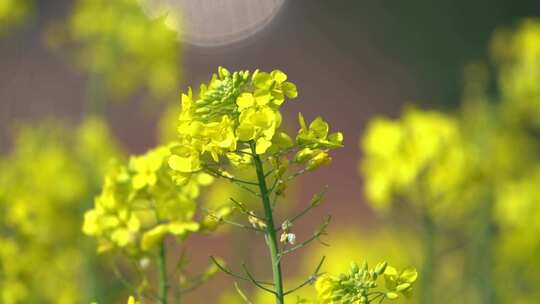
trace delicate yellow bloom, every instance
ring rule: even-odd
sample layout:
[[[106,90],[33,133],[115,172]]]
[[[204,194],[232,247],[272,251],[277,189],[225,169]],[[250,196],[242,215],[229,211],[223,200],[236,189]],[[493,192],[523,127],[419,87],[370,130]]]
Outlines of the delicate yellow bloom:
[[[292,83],[287,82],[285,74],[279,71],[275,71],[270,74],[256,71],[252,76],[248,71],[236,72],[232,73],[220,67],[208,85],[201,85],[199,96],[195,98],[191,89],[186,94],[182,94],[181,103],[182,107],[180,115],[178,128],[179,138],[179,148],[175,149],[169,160],[171,168],[185,176],[200,169],[200,159],[208,155],[217,163],[222,156],[228,157],[236,165],[244,165],[251,160],[237,150],[240,144],[252,141],[256,144],[256,154],[263,154],[272,146],[274,137],[281,124],[281,115],[278,109],[286,97],[293,98],[297,95],[295,87]],[[279,138],[284,138],[281,132]],[[245,146],[240,150],[246,150]]]
[[[181,49],[177,36],[177,32],[169,29],[166,23],[167,18],[151,18],[144,11],[139,0],[116,0],[112,2],[105,0],[80,0],[75,2],[73,13],[66,23],[67,43],[76,44],[75,53],[78,65],[95,75],[94,81],[98,81],[104,89],[121,97],[131,94],[141,88],[149,89],[150,93],[159,97],[172,95],[180,77],[179,68]]]
[[[361,147],[365,154],[361,166],[361,171],[366,177],[366,195],[376,208],[383,210],[387,209],[392,200],[397,197],[406,197],[414,203],[430,203],[435,201],[441,205],[428,205],[435,209],[440,208],[446,202],[454,202],[464,185],[472,162],[466,157],[467,153],[465,144],[456,120],[450,116],[434,112],[410,109],[405,112],[400,120],[391,120],[379,117],[369,124],[366,132],[361,142]]]
[[[191,89],[181,96],[181,110],[178,127],[179,147],[173,150],[169,162],[170,167],[179,174],[179,181],[189,180],[190,174],[201,169],[201,160],[209,156],[216,163],[225,155],[233,166],[241,167],[251,163],[250,144],[254,145],[256,154],[261,155],[275,153],[282,149],[287,149],[294,146],[291,136],[280,130],[282,119],[280,109],[286,98],[296,98],[298,94],[295,85],[287,80],[287,76],[281,71],[275,70],[269,73],[256,70],[252,75],[248,71],[232,72],[220,67],[217,74],[214,74],[208,85],[201,85],[199,94],[195,97]],[[296,157],[296,161],[306,165],[307,170],[313,170],[320,166],[332,162],[327,150],[342,147],[343,135],[339,132],[329,134],[329,125],[319,116],[307,127],[300,114],[301,128],[296,139],[298,146],[304,150],[298,153],[306,157]]]
[[[317,280],[315,286],[319,303],[326,304],[339,304],[343,303],[360,304],[367,304],[375,302],[375,299],[370,296],[376,292],[382,295],[382,299],[387,299],[392,300],[398,298],[400,293],[408,297],[412,291],[413,285],[417,279],[418,275],[415,269],[410,268],[399,272],[385,262],[381,262],[373,268],[368,268],[367,262],[360,268],[356,263],[352,263],[348,272],[340,274],[338,277],[327,275],[320,276]],[[377,290],[379,287],[378,279],[382,276],[384,276],[386,291]]]
[[[0,260],[0,303],[55,303],[64,304],[85,302],[90,293],[80,285],[87,277],[97,275],[87,273],[83,264],[93,253],[85,250],[80,241],[81,211],[88,202],[101,181],[108,159],[118,155],[118,150],[104,122],[96,118],[84,119],[80,126],[69,128],[56,121],[50,121],[30,126],[24,126],[16,134],[12,150],[0,158]],[[91,231],[96,231],[96,213],[88,215],[88,224],[85,229]]]
[[[101,250],[108,250],[116,248],[125,250],[129,253],[136,254],[153,250],[160,244],[166,235],[172,235],[184,239],[188,234],[199,230],[200,224],[192,221],[196,207],[195,200],[199,195],[199,187],[207,185],[212,181],[211,177],[203,173],[195,173],[196,178],[192,178],[182,183],[178,183],[178,172],[170,170],[169,166],[179,169],[180,173],[193,171],[184,168],[193,169],[196,165],[189,163],[190,157],[171,156],[171,149],[183,149],[174,143],[168,146],[162,146],[152,150],[143,155],[132,157],[128,167],[117,164],[111,168],[105,179],[101,195],[96,198],[94,208],[86,212],[83,233],[97,237]]]
[[[135,299],[133,296],[129,296],[127,303],[128,304],[140,304],[140,302],[135,300]]]
[[[163,155],[168,155],[169,151],[165,148],[161,148],[153,151],[149,153],[144,157],[132,157],[130,160],[130,167],[135,173],[132,182],[132,186],[136,189],[140,189],[146,186],[150,186],[151,187],[155,185],[157,181],[157,172],[162,165],[164,159]]]
[[[540,20],[536,19],[527,19],[521,23],[517,31],[513,33],[506,31],[500,31],[494,36],[492,51],[499,69],[499,85],[502,95],[502,101],[505,108],[507,118],[519,122],[525,122],[536,127],[540,127],[538,123],[540,115],[540,26]]]
[[[335,288],[335,284],[331,277],[327,275],[324,275],[317,279],[315,286],[317,293],[318,300],[319,300],[321,304],[326,304],[333,303],[332,298],[333,292]]]

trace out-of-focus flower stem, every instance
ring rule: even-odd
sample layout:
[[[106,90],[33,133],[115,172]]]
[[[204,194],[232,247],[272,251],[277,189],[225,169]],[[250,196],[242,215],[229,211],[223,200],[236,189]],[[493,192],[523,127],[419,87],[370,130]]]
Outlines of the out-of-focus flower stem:
[[[161,245],[159,249],[158,257],[157,261],[159,274],[159,296],[160,304],[168,304],[168,288],[169,288],[167,276],[166,253],[166,247],[165,240],[163,240]]]
[[[424,238],[423,243],[423,255],[422,276],[420,294],[420,304],[429,304],[433,303],[433,294],[435,267],[435,246],[436,226],[431,216],[425,209],[422,215],[422,226]]]
[[[494,267],[494,245],[497,240],[496,229],[493,217],[493,197],[488,197],[482,204],[480,207],[476,231],[478,231],[478,240],[473,243],[477,244],[475,249],[475,260],[473,262],[477,269],[476,273],[477,273],[475,284],[479,295],[480,303],[485,304],[493,304],[497,303],[496,290],[493,280],[494,280],[494,275],[493,271]]]
[[[96,115],[101,116],[104,114],[106,105],[105,106],[106,101],[105,88],[103,81],[99,75],[93,72],[89,74],[88,79],[86,84],[85,101],[85,106],[84,110],[86,115]]]

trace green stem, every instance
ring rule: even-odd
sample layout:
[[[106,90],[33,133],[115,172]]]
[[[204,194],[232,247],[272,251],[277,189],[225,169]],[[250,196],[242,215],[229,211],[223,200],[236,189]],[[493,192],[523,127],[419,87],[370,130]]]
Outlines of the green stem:
[[[90,115],[94,115],[103,116],[105,111],[106,101],[106,91],[105,86],[102,79],[100,75],[93,72],[89,74],[88,79],[86,86],[85,99],[85,114]]]
[[[165,240],[163,240],[159,249],[158,259],[157,261],[158,265],[159,277],[159,298],[160,304],[168,304],[168,287],[169,289],[167,277],[166,249]]]
[[[423,243],[423,261],[421,281],[420,304],[429,304],[433,303],[433,294],[435,266],[435,237],[436,233],[435,228],[435,224],[427,210],[422,215],[422,221],[424,238]]]
[[[496,237],[495,232],[495,225],[493,222],[493,204],[491,198],[488,198],[481,206],[480,213],[478,217],[477,230],[479,235],[476,243],[475,262],[478,270],[476,282],[480,297],[480,303],[487,304],[493,304],[497,303],[497,299],[493,279],[493,271],[494,259],[493,255],[494,245]]]
[[[273,218],[273,213],[270,201],[270,193],[267,187],[266,182],[265,175],[261,159],[256,152],[256,146],[254,142],[250,142],[250,146],[252,153],[253,160],[255,165],[258,181],[260,192],[265,213],[266,223],[266,233],[265,231],[266,242],[270,253],[271,259],[275,292],[276,302],[278,304],[284,304],[284,296],[281,266],[279,257],[278,244]]]

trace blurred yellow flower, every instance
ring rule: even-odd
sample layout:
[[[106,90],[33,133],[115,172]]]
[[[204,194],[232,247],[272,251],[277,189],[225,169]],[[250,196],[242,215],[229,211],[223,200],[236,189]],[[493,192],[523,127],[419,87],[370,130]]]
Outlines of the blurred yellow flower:
[[[138,0],[118,0],[114,1],[98,0],[76,0],[73,13],[70,17],[67,24],[68,40],[74,44],[79,65],[100,79],[100,84],[113,95],[123,97],[141,89],[148,89],[155,97],[170,97],[176,89],[180,76],[180,55],[181,51],[176,32],[168,29],[165,16],[151,19],[146,15]]]
[[[390,204],[398,197],[408,198],[412,203],[423,203],[436,212],[442,214],[455,207],[451,204],[444,204],[455,202],[463,188],[468,172],[470,162],[467,158],[467,150],[457,120],[451,116],[431,111],[423,111],[409,107],[398,121],[385,118],[375,118],[368,126],[365,134],[361,141],[361,147],[364,153],[360,170],[366,178],[366,196],[376,209],[384,211],[389,208]]]
[[[83,302],[93,292],[82,287],[83,282],[94,280],[94,274],[87,270],[85,265],[91,259],[92,253],[85,252],[85,246],[78,231],[81,224],[80,212],[87,206],[98,186],[108,158],[118,155],[118,150],[104,122],[96,118],[91,118],[84,121],[79,127],[69,129],[60,122],[50,121],[22,127],[16,135],[10,154],[0,156],[0,250],[0,302],[8,304],[13,303],[72,303]]]
[[[494,37],[492,45],[492,53],[499,70],[498,77],[502,100],[508,118],[517,122],[525,122],[532,125],[537,128],[540,127],[540,54],[540,19],[527,19],[522,21],[515,31],[503,30],[499,30]]]
[[[29,18],[32,13],[34,4],[34,0],[2,0],[0,3],[0,36],[7,33],[11,27],[15,27],[20,25]]]
[[[106,177],[101,194],[96,198],[94,208],[86,212],[83,228],[85,234],[96,237],[99,243],[98,249],[103,252],[113,249],[121,249],[132,255],[144,254],[153,250],[161,243],[166,235],[172,235],[182,239],[192,232],[198,231],[202,226],[193,219],[196,209],[195,199],[199,196],[199,187],[210,184],[212,178],[203,173],[198,173],[196,178],[192,178],[187,183],[177,184],[167,162],[172,144],[168,146],[161,146],[150,151],[143,155],[131,157],[128,166],[117,164],[111,167]]]

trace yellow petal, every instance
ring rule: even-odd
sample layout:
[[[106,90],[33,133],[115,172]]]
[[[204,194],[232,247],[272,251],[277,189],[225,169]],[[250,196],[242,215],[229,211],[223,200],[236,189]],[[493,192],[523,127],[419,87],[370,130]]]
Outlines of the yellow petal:
[[[171,169],[175,170],[180,172],[187,173],[195,171],[198,169],[198,160],[194,159],[194,157],[193,156],[183,157],[177,155],[173,155],[168,159],[168,163]]]
[[[246,123],[244,123],[239,126],[236,131],[236,135],[237,135],[239,140],[244,141],[248,141],[252,139],[255,135],[255,129],[253,125]]]
[[[237,98],[236,102],[240,109],[247,108],[253,106],[255,102],[255,100],[252,94],[248,93],[243,93]]]
[[[168,231],[168,229],[167,225],[159,225],[144,233],[142,237],[141,244],[141,249],[145,251],[148,251],[152,249],[157,247],[163,240]]]
[[[268,148],[272,145],[272,142],[264,138],[259,138],[256,143],[256,152],[257,154],[261,154],[265,153]]]

